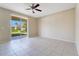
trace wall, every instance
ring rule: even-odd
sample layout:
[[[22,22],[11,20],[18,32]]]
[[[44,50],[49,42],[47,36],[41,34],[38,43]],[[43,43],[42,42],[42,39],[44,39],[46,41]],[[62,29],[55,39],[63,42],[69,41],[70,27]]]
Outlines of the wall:
[[[34,18],[29,18],[28,23],[29,21],[28,25],[29,23],[28,27],[29,29],[28,28],[29,36],[30,37],[34,37],[38,36],[38,20]]]
[[[79,56],[79,4],[77,4],[76,9],[76,16],[75,27],[75,29],[76,27],[75,32],[76,43],[78,54]]]
[[[42,18],[40,19],[39,20],[39,36],[48,38],[61,40],[65,41],[74,42],[74,38],[75,40],[74,35],[75,35],[74,32],[75,34],[74,30],[75,32],[74,27],[74,21],[75,15],[74,17],[75,11],[75,9],[71,9],[69,10],[68,10],[60,12],[53,14],[50,15]]]
[[[10,20],[9,14],[11,14],[7,11],[3,9],[0,9],[0,43],[6,42],[6,41],[10,40],[10,31],[9,28],[10,30],[9,25],[9,18]]]
[[[31,37],[32,35],[32,37],[36,35],[37,35],[37,29],[36,24],[37,26],[36,20],[33,18],[19,13],[12,11],[2,8],[0,8],[0,43],[4,43],[5,42],[10,41],[11,37],[10,30],[10,22],[9,24],[10,21],[9,20],[11,19],[11,15],[17,15],[28,18],[28,29],[29,33],[28,31],[28,36]],[[30,29],[31,30],[29,30],[29,29]]]

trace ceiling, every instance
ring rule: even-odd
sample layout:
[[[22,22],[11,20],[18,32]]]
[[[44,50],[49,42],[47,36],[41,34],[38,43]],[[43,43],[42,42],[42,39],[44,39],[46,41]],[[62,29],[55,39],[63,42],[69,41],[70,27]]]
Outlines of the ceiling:
[[[5,8],[9,10],[15,11],[29,16],[36,17],[41,17],[52,14],[53,13],[54,13],[65,10],[69,9],[74,8],[76,4],[74,3],[40,3],[40,6],[38,8],[42,10],[42,12],[34,11],[37,13],[32,13],[32,11],[30,10],[25,10],[27,9],[29,5],[32,5],[29,3],[0,3],[0,7]]]

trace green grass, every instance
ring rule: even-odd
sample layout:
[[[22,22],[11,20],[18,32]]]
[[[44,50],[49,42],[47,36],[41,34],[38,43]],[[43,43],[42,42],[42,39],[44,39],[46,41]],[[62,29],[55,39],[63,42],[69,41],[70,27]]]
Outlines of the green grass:
[[[11,34],[13,36],[24,35],[28,33],[26,31],[22,31],[17,29],[16,30],[12,29]]]

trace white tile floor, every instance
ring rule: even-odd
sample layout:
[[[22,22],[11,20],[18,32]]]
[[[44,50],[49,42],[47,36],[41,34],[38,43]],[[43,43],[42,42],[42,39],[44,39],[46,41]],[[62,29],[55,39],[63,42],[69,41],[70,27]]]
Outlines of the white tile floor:
[[[77,53],[76,48],[74,43],[71,43],[63,41],[52,39],[48,39],[42,38],[36,37],[38,38],[24,38],[18,39],[17,37],[17,40],[13,40],[10,42],[4,44],[0,44],[0,56],[77,56]]]

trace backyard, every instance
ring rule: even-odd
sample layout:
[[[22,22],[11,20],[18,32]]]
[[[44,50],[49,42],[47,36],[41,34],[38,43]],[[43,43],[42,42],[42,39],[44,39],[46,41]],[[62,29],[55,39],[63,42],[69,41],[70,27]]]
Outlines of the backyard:
[[[17,17],[13,17],[11,21],[10,19],[11,31],[11,35],[13,36],[26,35],[27,33],[27,23],[26,19],[22,19]]]

